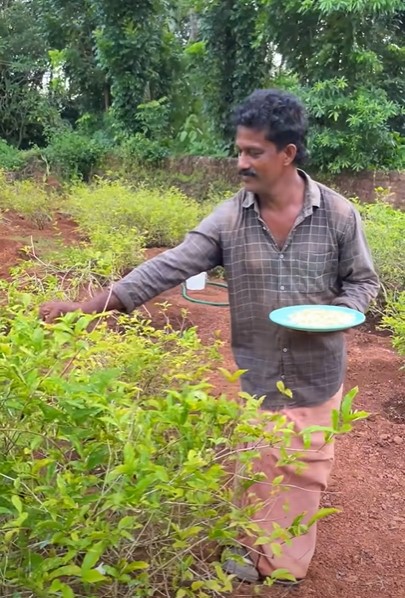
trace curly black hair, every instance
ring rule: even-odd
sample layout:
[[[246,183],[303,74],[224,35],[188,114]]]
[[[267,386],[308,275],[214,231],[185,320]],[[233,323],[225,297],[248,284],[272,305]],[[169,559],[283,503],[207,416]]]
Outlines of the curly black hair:
[[[264,90],[256,90],[240,105],[233,111],[233,122],[235,127],[242,126],[266,132],[266,138],[277,146],[279,151],[289,144],[293,144],[298,148],[294,163],[299,164],[304,163],[307,157],[306,138],[308,127],[308,120],[305,108],[299,99],[293,94],[277,89],[266,89]]]

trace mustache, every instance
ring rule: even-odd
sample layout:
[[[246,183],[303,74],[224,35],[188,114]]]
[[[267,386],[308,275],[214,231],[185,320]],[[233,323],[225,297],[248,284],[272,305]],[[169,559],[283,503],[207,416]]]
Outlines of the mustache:
[[[253,169],[239,169],[238,172],[239,176],[252,177],[252,178],[257,177],[257,175]]]

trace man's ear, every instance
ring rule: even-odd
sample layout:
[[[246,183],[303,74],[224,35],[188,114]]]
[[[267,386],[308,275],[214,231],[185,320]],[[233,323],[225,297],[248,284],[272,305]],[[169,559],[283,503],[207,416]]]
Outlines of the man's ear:
[[[283,150],[285,158],[284,159],[284,166],[288,166],[293,163],[297,154],[297,149],[296,145],[292,144],[288,144]]]

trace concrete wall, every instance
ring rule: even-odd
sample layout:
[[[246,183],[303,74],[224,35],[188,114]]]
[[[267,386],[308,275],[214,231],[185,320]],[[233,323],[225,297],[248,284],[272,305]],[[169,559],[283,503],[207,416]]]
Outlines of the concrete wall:
[[[405,171],[380,172],[376,171],[365,171],[357,173],[350,172],[332,176],[319,175],[311,173],[312,177],[337,190],[347,197],[357,196],[364,202],[373,202],[376,197],[375,189],[381,187],[389,190],[390,194],[386,199],[394,206],[405,211]],[[221,178],[233,186],[237,186],[240,182],[238,177],[235,159],[221,159],[201,157],[186,157],[177,159],[169,159],[166,166],[174,173],[181,173],[185,175],[191,175],[196,172],[200,175],[214,179]]]
[[[329,179],[329,183],[339,189],[345,196],[358,196],[362,201],[369,202],[373,202],[376,197],[375,188],[383,188],[389,190],[390,193],[386,199],[395,207],[405,210],[405,171],[399,171],[382,172],[376,171],[365,171],[357,173],[342,173]]]

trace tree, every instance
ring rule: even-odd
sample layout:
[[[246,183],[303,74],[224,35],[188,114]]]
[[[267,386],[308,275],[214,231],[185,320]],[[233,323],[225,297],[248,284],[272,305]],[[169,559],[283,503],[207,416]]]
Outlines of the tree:
[[[261,4],[260,0],[210,0],[206,4],[201,16],[201,34],[206,50],[203,67],[206,74],[205,89],[208,105],[208,110],[216,127],[222,134],[226,142],[231,144],[233,140],[233,130],[229,119],[232,108],[257,87],[261,87],[270,69],[272,58],[272,46],[264,28],[258,29],[262,16]]]
[[[12,0],[0,4],[0,136],[17,147],[26,147],[29,143],[38,139],[41,135],[41,122],[48,108],[46,98],[42,93],[44,76],[47,68],[47,59],[46,50],[37,18],[33,2],[21,0]]]
[[[275,0],[264,0],[267,12],[266,27],[270,28],[286,68],[293,74],[293,86],[306,102],[310,111],[313,133],[311,140],[313,165],[326,170],[340,171],[345,168],[359,169],[379,167],[400,168],[405,164],[403,135],[405,123],[405,115],[401,105],[403,101],[405,69],[405,53],[403,31],[403,3],[398,0],[292,0],[287,3],[280,3]]]
[[[138,105],[148,100],[162,98],[170,84],[170,78],[175,74],[170,65],[170,49],[173,42],[173,36],[167,26],[167,11],[169,3],[164,0],[89,0],[95,13],[97,24],[95,32],[96,47],[98,63],[106,73],[111,85],[112,105],[117,118],[125,127],[127,131],[137,131],[137,122],[134,116]]]
[[[53,64],[53,76],[58,77],[58,72],[62,74],[65,92],[60,100],[62,104],[61,108],[64,113],[69,112],[73,120],[84,113],[99,114],[108,109],[110,105],[110,95],[109,84],[105,71],[98,62],[96,53],[94,33],[97,27],[96,15],[90,0],[37,0],[40,13],[40,25],[49,47],[56,58],[56,64]]]

